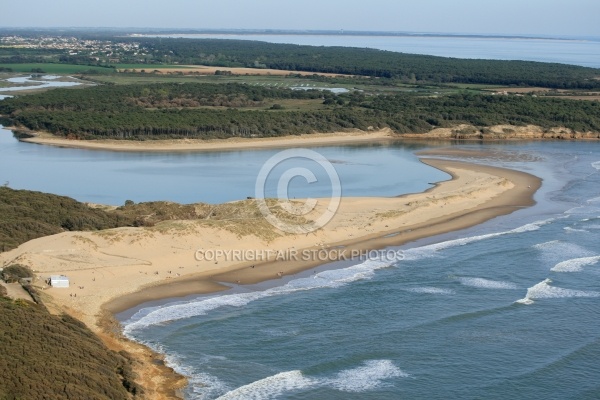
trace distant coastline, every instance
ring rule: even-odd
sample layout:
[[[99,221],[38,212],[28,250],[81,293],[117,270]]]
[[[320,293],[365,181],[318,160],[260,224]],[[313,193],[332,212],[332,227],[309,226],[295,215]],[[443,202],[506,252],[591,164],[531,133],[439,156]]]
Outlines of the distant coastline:
[[[552,36],[538,35],[533,35],[479,34],[457,33],[415,32],[371,31],[343,30],[284,30],[262,29],[203,29],[199,30],[191,29],[177,29],[169,30],[165,29],[152,32],[146,32],[138,34],[132,34],[133,37],[140,36],[187,35],[269,35],[292,36],[343,36],[406,37],[449,38],[501,39],[518,39],[562,41],[570,41],[593,40],[593,38]]]
[[[598,48],[600,44],[600,36],[536,35],[506,35],[455,33],[413,32],[321,31],[246,30],[179,30],[145,31],[139,30],[133,35],[129,34],[129,38],[178,38],[206,40],[227,39],[315,46],[334,46],[377,49],[385,51],[467,59],[519,60],[578,65],[600,69],[600,61],[598,57]]]

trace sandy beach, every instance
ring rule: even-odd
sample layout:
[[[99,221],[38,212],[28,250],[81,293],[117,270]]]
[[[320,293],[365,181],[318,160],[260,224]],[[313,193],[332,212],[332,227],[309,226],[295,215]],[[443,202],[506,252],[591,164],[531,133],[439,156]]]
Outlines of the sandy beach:
[[[110,315],[150,300],[170,298],[192,294],[209,293],[227,289],[227,284],[247,284],[276,279],[338,259],[345,259],[353,255],[365,256],[367,250],[378,249],[468,227],[533,204],[533,195],[541,184],[541,179],[528,174],[506,169],[438,159],[423,159],[425,163],[449,173],[453,178],[425,192],[390,198],[343,198],[339,209],[331,221],[322,229],[306,234],[286,234],[257,219],[217,222],[211,221],[167,221],[150,228],[122,228],[96,232],[67,232],[30,241],[9,252],[0,254],[0,265],[19,263],[31,266],[39,278],[36,284],[45,288],[42,292],[51,309],[56,312],[67,312],[82,320],[96,332],[114,349],[125,348],[144,361],[140,369],[150,378],[144,385],[154,387],[155,399],[166,395],[161,388],[183,384],[163,366],[157,366],[152,353],[144,347],[118,338],[118,326],[113,325]],[[46,287],[43,282],[49,275],[67,274],[71,286],[67,289]],[[244,200],[233,204],[240,207],[256,207],[256,200]],[[327,206],[328,199],[317,203],[316,213]]]
[[[339,145],[357,143],[367,143],[390,140],[399,138],[389,129],[375,131],[360,131],[306,134],[271,138],[246,138],[212,139],[208,140],[196,139],[155,140],[143,141],[111,140],[74,140],[62,138],[43,132],[31,132],[36,136],[29,138],[20,139],[21,141],[67,148],[132,152],[184,152],[238,150],[264,148],[282,148],[321,145]],[[5,129],[17,129],[8,127]]]
[[[91,140],[79,140],[62,138],[46,132],[29,132],[33,137],[19,139],[26,142],[68,148],[130,152],[185,152],[237,150],[267,148],[287,148],[292,147],[337,145],[382,142],[393,140],[412,141],[417,143],[425,141],[430,145],[435,144],[445,145],[450,141],[456,140],[473,141],[479,141],[483,139],[478,129],[469,125],[460,125],[454,128],[437,128],[427,133],[411,134],[396,134],[389,128],[366,131],[359,130],[325,133],[316,133],[266,138],[256,138],[202,139],[181,139],[136,141],[107,139]],[[509,140],[600,140],[600,134],[596,132],[572,132],[571,130],[559,127],[547,129],[531,125],[525,126],[497,125],[488,128],[490,132],[485,136],[485,140],[496,140],[500,141]],[[470,130],[474,133],[464,134],[457,134],[457,131]],[[22,128],[6,127],[5,129],[14,130]]]

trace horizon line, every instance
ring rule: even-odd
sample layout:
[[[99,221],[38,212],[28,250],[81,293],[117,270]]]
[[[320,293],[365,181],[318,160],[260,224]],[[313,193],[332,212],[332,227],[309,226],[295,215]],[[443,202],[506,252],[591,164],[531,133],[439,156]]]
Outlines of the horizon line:
[[[257,34],[288,35],[295,35],[357,36],[424,37],[492,38],[521,39],[554,40],[580,40],[584,38],[600,38],[600,36],[541,34],[478,33],[397,31],[330,29],[287,29],[265,28],[175,28],[167,27],[163,28],[149,27],[79,27],[70,26],[40,27],[30,26],[12,27],[0,26],[0,31],[15,30],[83,31],[89,30],[94,31],[126,31],[134,36],[138,30],[142,33],[182,34],[235,34],[244,35]]]

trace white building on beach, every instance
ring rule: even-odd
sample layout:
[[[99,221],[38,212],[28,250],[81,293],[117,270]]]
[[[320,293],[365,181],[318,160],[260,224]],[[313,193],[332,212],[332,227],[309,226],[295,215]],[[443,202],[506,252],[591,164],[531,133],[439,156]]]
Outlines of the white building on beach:
[[[67,276],[61,275],[54,275],[50,277],[50,284],[52,287],[59,288],[69,288],[69,279]]]

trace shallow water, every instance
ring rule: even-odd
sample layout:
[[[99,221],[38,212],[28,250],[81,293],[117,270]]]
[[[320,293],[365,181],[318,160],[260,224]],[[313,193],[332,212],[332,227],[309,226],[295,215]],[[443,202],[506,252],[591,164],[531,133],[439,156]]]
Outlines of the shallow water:
[[[21,84],[29,84],[24,86],[4,87],[0,87],[0,92],[16,92],[20,91],[44,88],[71,87],[81,85],[81,82],[73,81],[56,81],[60,76],[49,75],[45,75],[40,77],[26,76],[10,78],[6,79],[7,82]],[[1,99],[11,96],[2,96]]]
[[[509,216],[497,218],[474,228],[402,246],[397,260],[361,260],[350,264],[326,266],[288,280],[238,288],[230,293],[198,297],[141,309],[124,323],[127,334],[167,354],[170,364],[191,379],[185,395],[190,399],[271,399],[506,398],[598,398],[600,391],[600,252],[600,143],[533,143],[490,146],[540,156],[544,162],[511,162],[506,165],[536,173],[544,178],[544,186],[537,194],[538,205]]]

